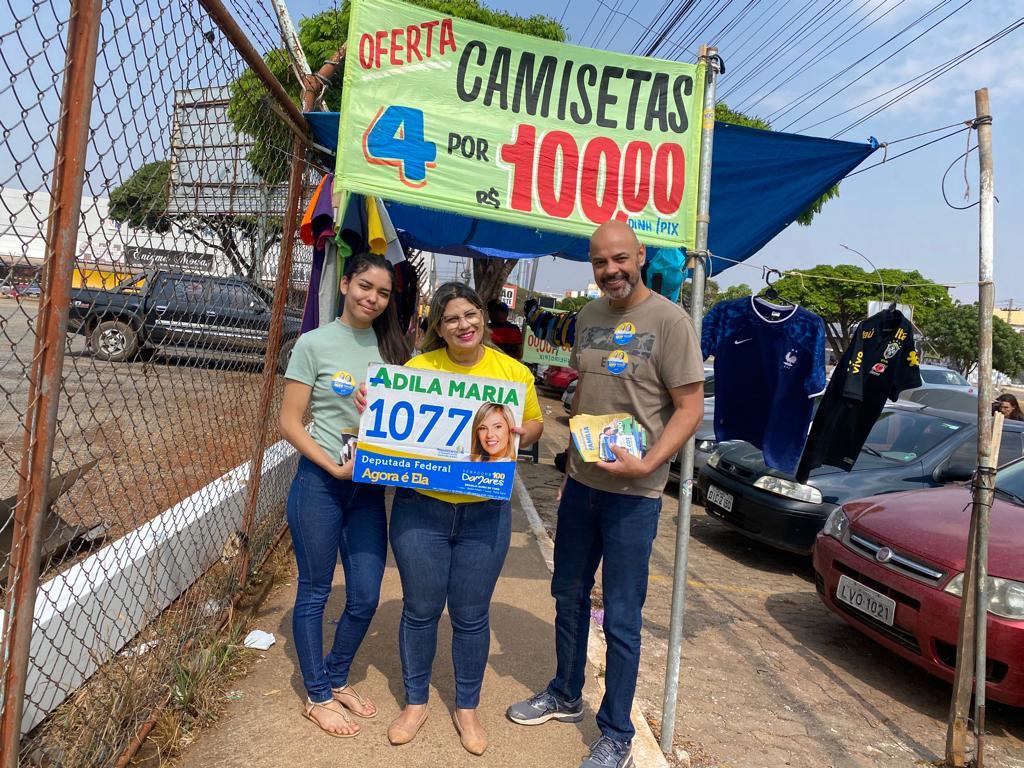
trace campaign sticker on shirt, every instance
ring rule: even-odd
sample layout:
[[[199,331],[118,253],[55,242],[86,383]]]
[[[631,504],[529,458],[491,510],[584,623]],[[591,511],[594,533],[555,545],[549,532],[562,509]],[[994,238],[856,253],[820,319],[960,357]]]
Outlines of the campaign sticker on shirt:
[[[607,369],[612,373],[618,375],[627,369],[629,359],[627,353],[621,350],[617,350],[610,353],[607,359]]]
[[[621,345],[627,344],[636,336],[636,329],[635,325],[627,321],[617,325],[613,332],[613,340],[616,344]]]
[[[339,371],[333,376],[331,385],[334,392],[340,396],[348,396],[352,394],[356,387],[356,383],[354,377],[346,371]]]

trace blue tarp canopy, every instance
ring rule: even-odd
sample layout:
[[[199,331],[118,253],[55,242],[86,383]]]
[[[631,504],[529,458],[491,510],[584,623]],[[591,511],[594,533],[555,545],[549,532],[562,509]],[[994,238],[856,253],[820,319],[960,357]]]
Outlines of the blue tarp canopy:
[[[709,247],[713,257],[709,272],[714,275],[754,254],[874,151],[872,145],[760,130],[718,122],[715,128],[712,162]],[[577,261],[588,261],[588,239],[387,201],[386,205],[395,227],[404,232],[403,243],[409,247],[461,256],[520,258],[550,254]],[[317,143],[335,152],[339,133],[339,113],[317,112],[305,113]]]

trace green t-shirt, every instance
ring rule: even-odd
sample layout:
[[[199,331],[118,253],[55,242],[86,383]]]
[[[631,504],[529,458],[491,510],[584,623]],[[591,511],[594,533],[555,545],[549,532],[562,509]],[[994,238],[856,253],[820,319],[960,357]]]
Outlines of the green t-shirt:
[[[353,329],[338,320],[302,335],[293,349],[285,377],[312,386],[311,407],[314,425],[313,438],[334,459],[340,463],[351,456],[358,431],[360,417],[355,407],[354,394],[360,383],[364,382],[369,364],[382,362],[374,329]]]

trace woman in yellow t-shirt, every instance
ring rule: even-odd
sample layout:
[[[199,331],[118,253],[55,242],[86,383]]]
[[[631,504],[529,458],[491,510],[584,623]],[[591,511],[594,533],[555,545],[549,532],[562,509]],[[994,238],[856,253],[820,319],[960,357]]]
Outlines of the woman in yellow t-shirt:
[[[509,546],[511,530],[511,503],[472,496],[401,488],[395,494],[390,521],[390,540],[403,585],[403,609],[400,627],[400,651],[407,705],[387,731],[393,745],[411,742],[427,716],[428,691],[435,651],[438,621],[447,603],[453,631],[452,652],[456,684],[456,707],[452,717],[464,748],[479,756],[487,747],[487,735],[476,714],[489,650],[489,604]],[[538,440],[544,427],[531,373],[524,365],[489,345],[484,306],[476,292],[462,283],[445,283],[433,295],[422,353],[408,362],[409,367],[525,383],[526,393],[522,426],[517,427],[505,420],[505,428],[519,435],[521,448]],[[473,444],[485,447],[489,440],[487,418],[474,425]]]

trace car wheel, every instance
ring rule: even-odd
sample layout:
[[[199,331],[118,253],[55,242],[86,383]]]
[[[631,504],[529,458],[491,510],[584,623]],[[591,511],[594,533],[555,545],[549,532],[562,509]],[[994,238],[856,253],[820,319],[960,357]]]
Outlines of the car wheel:
[[[129,324],[116,320],[107,320],[101,322],[94,328],[90,337],[90,342],[94,355],[100,359],[113,362],[123,362],[133,358],[139,350],[138,334]]]
[[[280,375],[285,375],[297,339],[290,339],[282,342],[279,352],[277,369]]]

